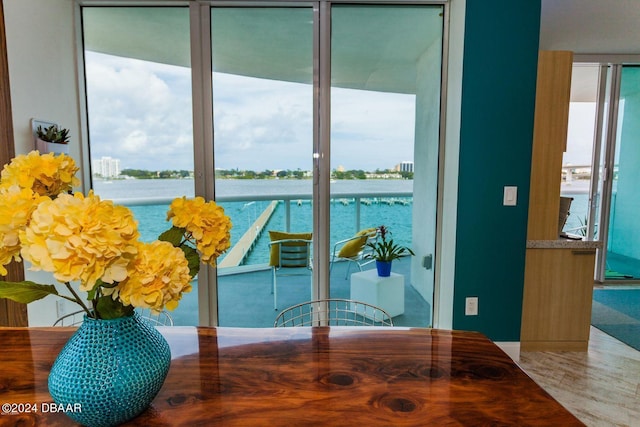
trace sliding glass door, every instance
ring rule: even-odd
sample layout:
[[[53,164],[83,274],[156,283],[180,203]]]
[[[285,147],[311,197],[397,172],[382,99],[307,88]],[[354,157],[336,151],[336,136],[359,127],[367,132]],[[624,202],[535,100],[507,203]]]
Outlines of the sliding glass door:
[[[165,225],[166,208],[172,197],[197,195],[215,199],[232,219],[232,248],[219,259],[216,269],[202,269],[191,293],[184,296],[174,318],[176,325],[217,324],[224,326],[269,327],[281,309],[317,297],[363,298],[351,291],[352,275],[375,266],[357,250],[354,257],[333,258],[335,244],[365,230],[387,226],[395,243],[411,248],[416,255],[397,261],[392,271],[403,278],[395,298],[401,299],[404,311],[392,314],[402,325],[431,326],[435,271],[442,84],[445,14],[444,5],[354,4],[321,1],[249,4],[192,1],[188,7],[82,7],[89,131],[94,188],[98,194],[131,205],[139,219],[146,239],[155,238]],[[285,269],[275,240],[297,240],[292,246],[309,246],[300,265]],[[357,258],[358,266],[345,259]]]
[[[171,225],[165,220],[169,204],[174,197],[194,196],[194,146],[193,142],[189,22],[189,9],[184,7],[84,7],[82,11],[86,89],[87,117],[89,133],[92,188],[101,198],[114,200],[129,207],[134,213],[143,242],[153,241]],[[193,282],[193,292],[184,295],[178,308],[171,314],[176,325],[198,325],[198,279]]]
[[[631,65],[595,63],[585,64],[576,63],[574,67],[572,87],[572,100],[570,108],[568,143],[563,164],[563,196],[572,198],[571,212],[564,229],[566,233],[578,235],[587,240],[601,240],[604,247],[598,251],[596,270],[596,280],[606,283],[634,282],[640,279],[640,227],[635,217],[640,207],[640,198],[637,191],[637,183],[640,178],[640,165],[638,161],[640,150],[635,142],[640,131],[640,67]]]
[[[606,279],[640,279],[640,222],[637,215],[640,210],[640,193],[637,186],[640,181],[640,146],[637,142],[640,135],[640,66],[623,66],[620,71],[619,98],[617,105],[617,113],[615,146],[611,148],[608,168],[611,181],[606,248]]]
[[[435,252],[436,211],[437,199],[443,11],[441,6],[408,6],[334,5],[331,10],[331,256],[330,296],[363,300],[386,309],[397,324],[416,326],[430,326],[434,278],[432,263]],[[379,278],[369,247],[358,245],[382,243],[382,236],[375,231],[383,225],[387,231],[384,238],[402,246],[412,248],[416,255],[392,261],[392,274],[386,279]]]
[[[271,326],[277,310],[311,298],[311,274],[310,263],[300,268],[281,268],[271,255],[271,240],[312,239],[311,201],[312,197],[313,101],[313,9],[309,7],[252,8],[248,7],[212,7],[211,16],[214,150],[216,199],[233,219],[232,237],[233,247],[218,263],[218,302],[219,324],[225,326]]]

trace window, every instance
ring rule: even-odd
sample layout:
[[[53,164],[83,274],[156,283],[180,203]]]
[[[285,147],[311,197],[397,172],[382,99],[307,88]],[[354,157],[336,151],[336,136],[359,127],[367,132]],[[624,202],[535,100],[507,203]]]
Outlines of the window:
[[[168,202],[175,196],[197,194],[215,198],[233,219],[232,243],[236,248],[220,259],[216,274],[202,274],[193,293],[185,296],[174,318],[176,324],[199,324],[196,307],[218,316],[210,322],[228,326],[271,326],[274,318],[267,230],[313,232],[313,283],[304,279],[278,282],[282,307],[323,295],[350,297],[350,282],[345,263],[338,263],[330,273],[332,245],[365,227],[389,226],[396,241],[413,248],[417,255],[398,263],[398,269],[405,277],[405,325],[430,326],[435,273],[440,123],[444,14],[443,5],[353,5],[319,2],[290,6],[232,7],[211,2],[211,7],[195,3],[189,7],[83,7],[88,114],[94,190],[100,195],[129,204],[145,227],[144,238],[154,239],[166,226],[164,218]],[[209,107],[213,118],[210,126],[205,123]],[[190,58],[188,52],[202,52],[202,57]]]
[[[635,107],[638,97],[639,67],[631,65],[601,63],[578,63],[574,65],[567,149],[563,164],[563,195],[574,197],[570,216],[564,229],[590,239],[603,241],[604,248],[597,253],[596,280],[615,283],[621,280],[640,280],[640,247],[637,243],[640,229],[634,216],[640,203],[635,187],[640,171],[636,161],[638,157],[637,144],[633,143],[637,134],[638,113]]]
[[[187,8],[86,7],[82,8],[86,83],[92,178],[92,188],[102,199],[112,199],[129,207],[138,221],[142,241],[153,241],[170,226],[165,217],[169,204],[174,197],[194,195],[191,81],[189,35],[189,12]],[[198,323],[198,304],[197,291],[185,295],[173,315],[176,325],[194,325]]]

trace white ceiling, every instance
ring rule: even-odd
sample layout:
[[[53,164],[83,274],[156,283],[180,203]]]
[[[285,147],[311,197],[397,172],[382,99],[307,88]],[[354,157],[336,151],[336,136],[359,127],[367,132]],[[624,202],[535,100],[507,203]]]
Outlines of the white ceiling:
[[[605,60],[605,56],[616,55],[634,56],[640,54],[640,0],[542,0],[541,17],[540,50],[569,50],[578,55],[588,55]],[[576,65],[573,72],[571,98],[573,102],[595,102],[598,82],[598,67],[591,65]]]
[[[336,86],[405,93],[414,93],[417,59],[431,43],[441,43],[440,35],[442,20],[440,8],[416,9],[417,13],[406,13],[406,8],[381,6],[362,8],[346,6],[334,19],[332,84]],[[214,11],[214,69],[221,72],[290,81],[311,82],[311,15],[309,9],[219,8]],[[540,50],[570,50],[577,54],[640,54],[640,0],[542,0],[541,17]],[[190,65],[188,9],[184,8],[181,14],[170,8],[87,8],[84,19],[90,30],[85,35],[85,48],[94,51],[182,66]],[[594,101],[598,78],[594,67],[576,67],[573,75],[572,100],[577,101]]]
[[[542,0],[541,21],[540,48],[544,50],[570,50],[577,54],[640,54],[640,0]]]

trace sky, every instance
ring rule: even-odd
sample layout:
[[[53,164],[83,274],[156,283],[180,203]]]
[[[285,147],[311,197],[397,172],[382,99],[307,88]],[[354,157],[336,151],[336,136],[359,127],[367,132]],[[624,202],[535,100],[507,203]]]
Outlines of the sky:
[[[107,156],[120,159],[121,168],[156,170],[193,169],[191,85],[190,69],[88,52],[86,56],[87,91],[92,159]],[[214,72],[214,128],[216,168],[260,171],[290,169],[310,170],[312,162],[312,85],[245,77]],[[332,168],[375,170],[391,168],[403,161],[412,161],[415,117],[415,99],[413,95],[395,94],[334,88],[332,92]]]
[[[89,123],[92,159],[108,156],[120,159],[121,169],[172,170],[193,170],[191,79],[188,68],[87,52],[86,59]],[[216,168],[248,170],[310,170],[312,162],[312,90],[311,85],[214,73],[214,120]],[[369,171],[391,168],[403,161],[412,161],[415,120],[415,96],[335,88],[332,92],[331,152],[332,168],[361,169]],[[562,164],[585,165],[591,163],[595,103],[571,103],[567,149]]]
[[[563,165],[591,165],[592,157],[596,106],[596,102],[572,102],[570,106],[567,141],[567,149],[563,157]]]

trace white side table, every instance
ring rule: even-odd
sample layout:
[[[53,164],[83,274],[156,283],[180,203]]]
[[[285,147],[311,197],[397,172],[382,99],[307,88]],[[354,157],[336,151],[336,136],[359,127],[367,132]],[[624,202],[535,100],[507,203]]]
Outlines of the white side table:
[[[388,277],[378,277],[376,269],[351,274],[350,295],[351,299],[371,304],[379,307],[383,309],[392,317],[399,315],[404,313],[404,275],[393,273]]]

